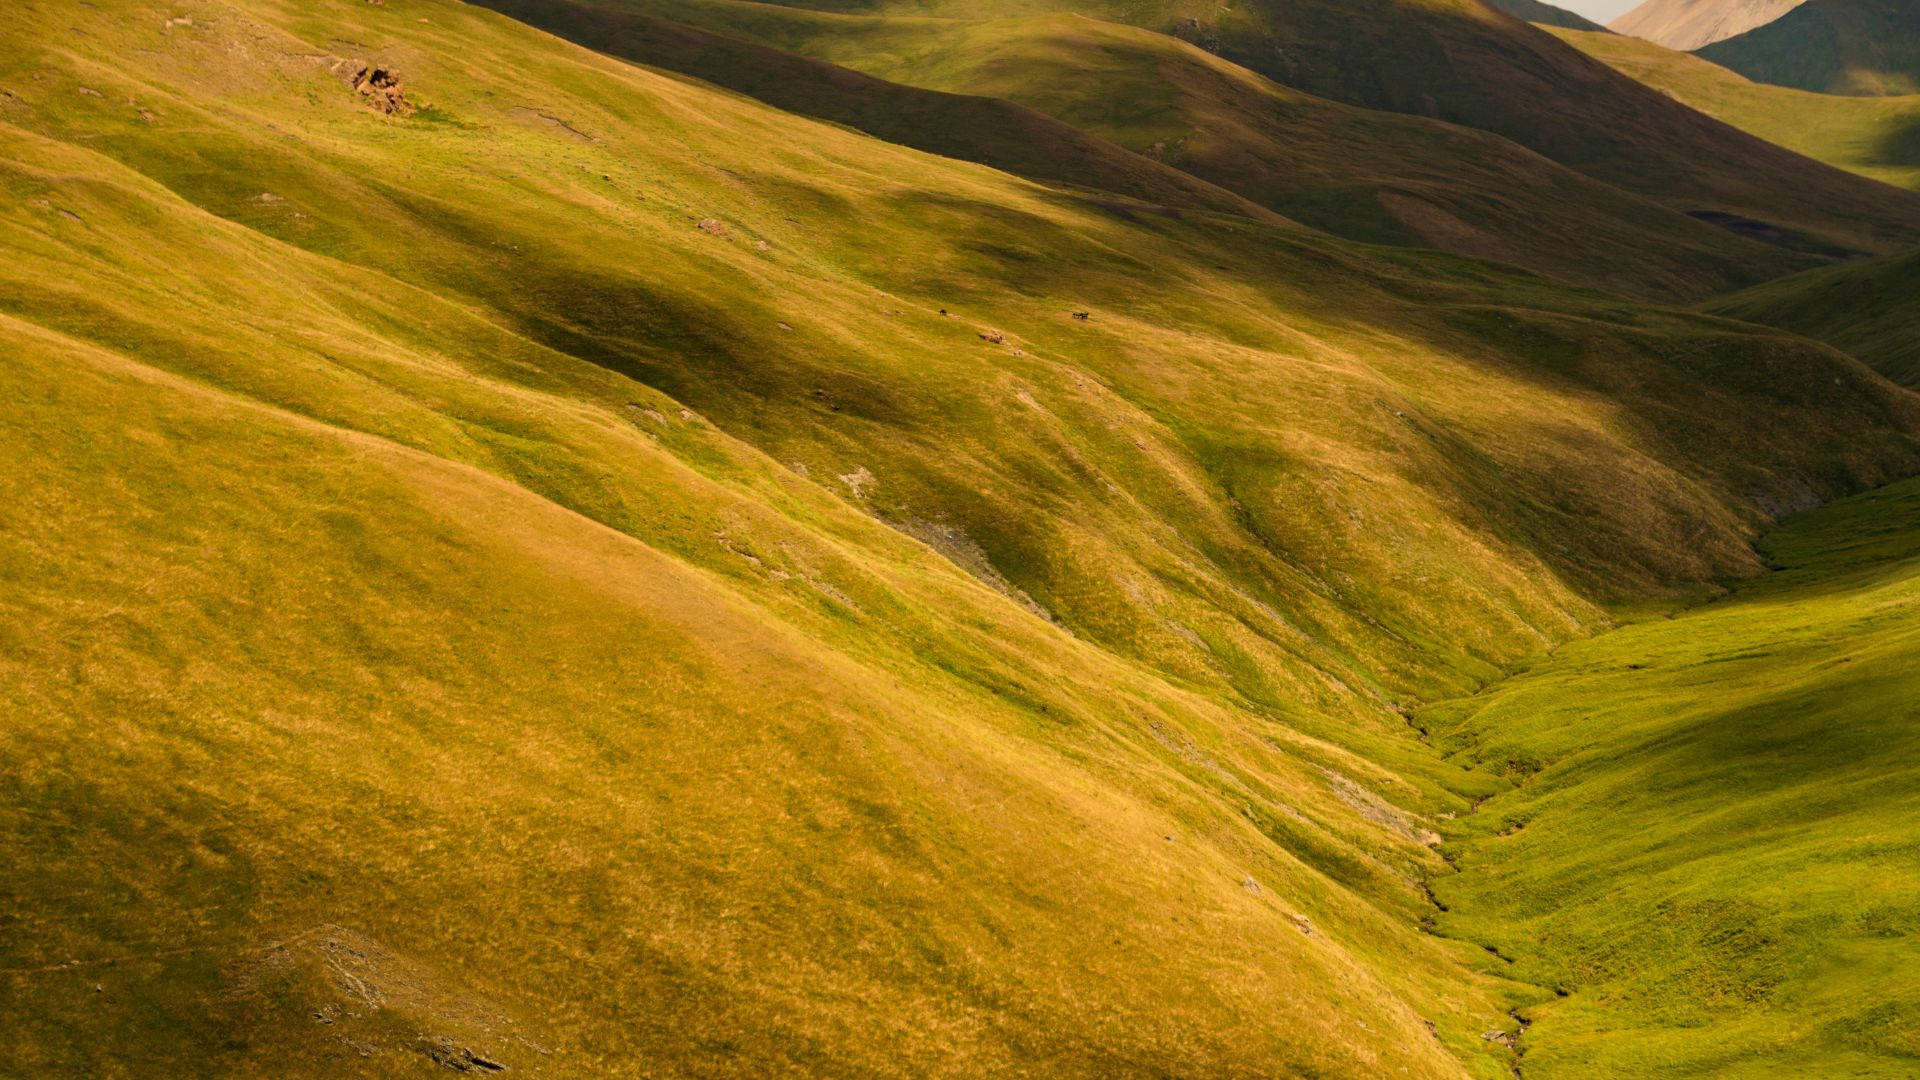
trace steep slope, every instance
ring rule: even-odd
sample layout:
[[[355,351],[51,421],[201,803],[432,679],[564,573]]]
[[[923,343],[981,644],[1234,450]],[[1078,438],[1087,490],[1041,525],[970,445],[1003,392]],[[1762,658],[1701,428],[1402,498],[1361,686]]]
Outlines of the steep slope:
[[[1919,251],[1905,255],[1851,264],[1792,277],[1711,301],[1706,309],[1734,318],[1779,327],[1833,344],[1899,383],[1920,387],[1920,255]]]
[[[1425,247],[1508,262],[1571,283],[1667,302],[1696,299],[1806,268],[1823,260],[1730,232],[1568,170],[1495,136],[1430,120],[1350,107],[1294,92],[1174,38],[1075,16],[1040,16],[979,22],[842,16],[730,2],[487,0],[483,4],[609,54],[698,76],[781,106],[888,135],[888,126],[865,118],[902,114],[892,101],[911,90],[829,68],[797,73],[802,60],[739,39],[804,52],[887,79],[954,93],[941,101],[1015,102],[1095,137],[1178,169],[1285,215],[1351,239]],[[963,121],[945,125],[915,109],[912,144],[998,165],[1014,157],[964,153],[976,140],[943,132],[1006,131]],[[1023,143],[1038,154],[1074,144],[1039,137]],[[704,33],[645,13],[660,9],[714,32]],[[1069,171],[1037,164],[1017,171],[1036,177]]]
[[[1781,572],[1736,593],[1731,600],[1571,646],[1491,693],[1424,713],[1438,740],[1513,786],[1449,826],[1448,850],[1462,870],[1433,884],[1449,908],[1440,925],[1496,949],[1517,976],[1554,986],[1569,996],[1521,1013],[1533,1022],[1520,1041],[1526,1077],[1908,1077],[1920,1047],[1920,862],[1920,486],[1910,482],[1793,520],[1765,545]]]
[[[1861,95],[1899,95],[1920,93],[1920,5],[1886,0],[1809,0],[1777,20],[1698,50],[1700,56],[1759,82],[1825,93]]]
[[[1920,190],[1920,95],[1865,97],[1815,93],[1754,82],[1706,60],[1622,35],[1555,31],[1556,35],[1617,70],[1700,111],[1786,148],[1850,171],[1911,190]]]
[[[1820,166],[1709,119],[1580,55],[1537,28],[1486,17],[1472,0],[1369,0],[1363,3],[1254,6],[1241,18],[1188,32],[1199,40],[1215,34],[1222,54],[1311,93],[1372,107],[1429,115],[1494,132],[1589,175],[1687,211],[1715,211],[1821,236],[1831,242],[1886,251],[1909,244],[1911,197],[1890,197],[1877,186]]]
[[[1537,0],[1487,0],[1489,6],[1530,23],[1587,31],[1605,31],[1602,26],[1571,11]]]
[[[1104,191],[1179,208],[1229,211],[1273,221],[1252,204],[1167,165],[1133,155],[1102,139],[1002,99],[925,90],[872,78],[793,54],[720,37],[659,19],[625,18],[612,25],[596,25],[572,38],[590,47],[708,79],[788,111],[850,126],[894,143],[988,165],[1031,178]],[[523,18],[545,5],[502,3],[481,4]],[[535,19],[536,23],[555,30],[554,20]],[[558,3],[552,10],[566,13],[572,6]]]
[[[1481,1034],[1543,992],[1479,970],[1480,950],[1424,933],[1433,823],[1494,785],[1435,758],[1403,718],[1412,700],[1472,691],[1518,658],[1609,624],[1604,605],[1667,602],[1761,568],[1747,541],[1766,514],[1920,470],[1920,405],[1829,347],[1766,329],[1570,291],[1482,262],[1356,246],[1286,225],[1038,184],[790,115],[701,83],[621,63],[446,0],[274,0],[166,5],[113,0],[37,9],[0,25],[0,329],[6,353],[0,465],[0,654],[14,721],[0,729],[0,1033],[24,1075],[397,1076],[504,1064],[517,1076],[957,1073],[1506,1076],[1511,1054]]]
[[[1690,51],[1770,23],[1790,11],[1805,0],[1647,0],[1607,25],[1609,29],[1619,34],[1647,40],[1673,50]]]
[[[1920,242],[1920,199],[1820,165],[1708,118],[1591,60],[1543,31],[1469,0],[1362,0],[1340,3],[1267,0],[1226,8],[1176,0],[1146,4],[1108,0],[1095,5],[1073,4],[1071,10],[1178,36],[1296,90],[1362,107],[1427,116],[1495,133],[1596,179],[1788,246],[1829,253],[1848,248],[1888,254]],[[1060,0],[814,0],[786,5],[860,14],[928,15],[972,19],[1063,10]]]

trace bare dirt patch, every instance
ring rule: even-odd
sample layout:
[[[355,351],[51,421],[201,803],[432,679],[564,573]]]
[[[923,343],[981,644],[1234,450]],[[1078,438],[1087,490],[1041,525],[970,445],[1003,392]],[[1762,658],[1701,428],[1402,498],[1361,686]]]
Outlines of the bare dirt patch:
[[[962,528],[949,523],[912,518],[901,521],[889,521],[896,529],[923,542],[980,581],[1013,600],[1035,615],[1050,622],[1056,621],[1051,613],[1008,579],[993,565],[986,553]]]
[[[332,65],[332,70],[373,108],[384,115],[405,117],[414,114],[415,105],[406,99],[400,76],[397,72],[382,66],[367,64],[356,60],[342,59]]]
[[[396,952],[350,927],[324,924],[247,954],[230,972],[230,1000],[248,1015],[248,1023],[284,1033],[308,1033],[326,1054],[346,1061],[421,1058],[452,1071],[485,1074],[517,1072],[541,1076],[540,1063],[551,1052],[522,1033],[514,1020],[437,969]]]

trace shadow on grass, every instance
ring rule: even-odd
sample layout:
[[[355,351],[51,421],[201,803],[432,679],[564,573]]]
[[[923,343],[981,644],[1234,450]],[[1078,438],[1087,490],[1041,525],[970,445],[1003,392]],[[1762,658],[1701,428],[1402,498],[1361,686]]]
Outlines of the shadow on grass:
[[[1902,121],[1878,140],[1867,160],[1870,164],[1894,166],[1909,166],[1920,165],[1920,112]]]

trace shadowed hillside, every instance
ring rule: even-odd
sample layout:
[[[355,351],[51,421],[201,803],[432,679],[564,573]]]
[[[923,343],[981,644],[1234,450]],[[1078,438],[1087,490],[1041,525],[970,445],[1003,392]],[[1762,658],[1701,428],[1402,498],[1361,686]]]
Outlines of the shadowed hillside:
[[[1655,199],[1674,209],[1701,214],[1791,248],[1830,253],[1849,248],[1889,253],[1920,241],[1920,196],[1891,197],[1877,185],[1807,160],[1708,118],[1591,60],[1543,31],[1469,0],[1363,0],[1353,3],[1282,3],[1266,0],[1226,9],[1167,0],[1146,6],[1113,2],[1072,10],[1175,35],[1296,90],[1362,107],[1431,117],[1495,133],[1596,179]],[[892,14],[977,19],[1060,10],[1054,0],[898,0],[879,4],[821,0],[787,5],[861,15]]]
[[[486,5],[610,54],[694,75],[794,110],[889,135],[889,117],[910,113],[916,121],[899,140],[1039,176],[1092,177],[1070,153],[1077,143],[1038,131],[1021,142],[1025,157],[1004,151],[1010,126],[989,122],[1012,101],[1143,157],[1138,173],[1164,163],[1289,217],[1352,239],[1431,248],[1503,261],[1570,282],[1649,299],[1692,300],[1825,261],[1727,230],[1598,182],[1491,135],[1426,119],[1343,106],[1288,89],[1171,37],[1075,16],[1040,16],[976,22],[830,15],[751,3],[677,3],[667,10],[712,32],[707,34],[640,12],[663,9],[661,3],[589,5],[546,0],[486,0]],[[881,77],[952,93],[927,95],[931,100],[977,102],[979,116],[901,109],[895,102],[914,91],[822,65],[801,73],[789,53],[768,53],[766,45],[801,51]],[[998,152],[971,152],[991,137]],[[1033,159],[1061,155],[1058,166]]]
[[[1907,95],[1920,93],[1920,8],[1910,3],[1881,0],[1808,0],[1775,21],[1699,49],[1699,55],[1756,81],[1824,93],[1864,95]]]
[[[1753,82],[1711,62],[1622,35],[1555,31],[1564,40],[1622,72],[1702,112],[1802,154],[1890,184],[1920,191],[1920,95],[1869,97],[1822,94]]]
[[[1536,0],[1487,0],[1489,6],[1527,22],[1564,28],[1591,31],[1604,31],[1603,27],[1571,11]]]
[[[794,54],[721,37],[691,27],[642,16],[603,17],[566,4],[501,1],[480,4],[554,30],[566,30],[578,43],[631,60],[672,68],[741,91],[784,110],[847,125],[892,142],[941,155],[979,162],[1027,177],[1113,193],[1176,207],[1234,212],[1273,221],[1253,205],[1164,164],[1130,154],[1097,137],[999,98],[923,90],[872,78]]]
[[[1920,251],[1905,255],[1851,264],[1787,278],[1712,301],[1706,309],[1731,317],[1783,328],[1836,345],[1898,383],[1920,387]]]

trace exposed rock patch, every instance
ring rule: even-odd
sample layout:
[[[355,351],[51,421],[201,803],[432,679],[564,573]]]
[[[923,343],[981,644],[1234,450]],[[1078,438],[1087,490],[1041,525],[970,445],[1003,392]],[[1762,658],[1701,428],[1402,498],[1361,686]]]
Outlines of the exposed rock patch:
[[[839,479],[846,485],[855,498],[866,498],[866,488],[875,482],[875,477],[865,466],[859,466],[854,471],[838,475]]]
[[[399,74],[391,69],[344,58],[333,65],[333,70],[371,107],[385,115],[405,117],[413,114],[415,106],[406,99]]]
[[[1338,797],[1367,820],[1386,827],[1406,837],[1431,847],[1440,844],[1443,838],[1437,833],[1420,825],[1409,815],[1350,778],[1333,770],[1322,768],[1323,772],[1331,788]]]
[[[538,1061],[550,1051],[516,1031],[516,1023],[436,969],[397,953],[361,933],[339,925],[324,924],[248,954],[229,974],[228,1002],[238,1009],[237,1019],[250,1028],[292,1027],[313,1032],[312,1037],[346,1059],[390,1059],[397,1064],[417,1055],[450,1071],[487,1075],[516,1071],[540,1075]]]
[[[1050,622],[1056,621],[1052,614],[1004,576],[992,563],[984,550],[963,529],[948,523],[911,518],[903,521],[889,521],[896,529],[923,542],[980,581],[1016,602],[1033,614]]]

